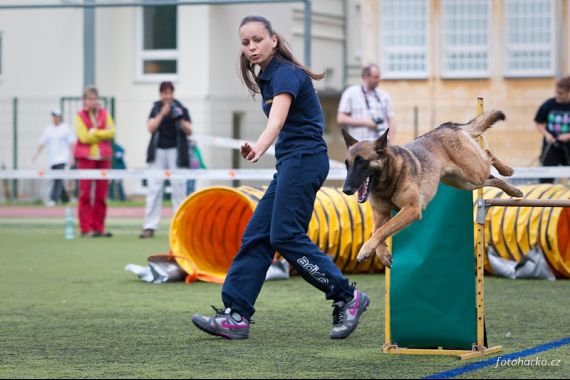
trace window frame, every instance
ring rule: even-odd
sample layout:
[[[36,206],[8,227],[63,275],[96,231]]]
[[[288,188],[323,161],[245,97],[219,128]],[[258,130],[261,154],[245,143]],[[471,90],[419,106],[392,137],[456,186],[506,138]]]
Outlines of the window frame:
[[[539,48],[543,45],[525,43],[523,44],[513,44],[509,42],[509,36],[508,3],[512,3],[521,0],[505,0],[504,5],[504,17],[503,15],[504,31],[503,35],[504,41],[504,57],[503,74],[505,78],[546,78],[555,76],[556,44],[556,39],[555,30],[556,24],[555,9],[556,3],[552,0],[543,0],[550,2],[550,15],[551,19],[550,28],[550,40],[548,48]],[[538,50],[538,49],[550,52],[550,65],[549,69],[532,70],[526,69],[509,69],[509,63],[512,50],[523,52],[529,52]]]
[[[476,1],[486,3],[487,7],[487,13],[485,17],[487,21],[486,43],[479,45],[448,45],[446,42],[449,31],[446,29],[448,16],[446,12],[446,7],[447,3],[451,3],[455,0],[442,0],[441,5],[441,16],[442,20],[441,39],[442,54],[441,67],[441,75],[442,79],[485,79],[491,77],[491,53],[492,21],[492,4],[491,0],[484,0]],[[453,53],[456,52],[473,52],[477,53],[482,52],[486,53],[486,70],[470,70],[466,69],[458,70],[450,70],[448,66],[448,53]]]
[[[426,11],[425,18],[425,44],[421,47],[411,47],[407,46],[401,47],[388,47],[386,43],[386,28],[387,24],[385,21],[383,7],[388,1],[383,0],[380,5],[379,10],[380,36],[379,40],[381,44],[380,50],[379,48],[382,76],[383,80],[419,79],[421,80],[429,78],[431,67],[430,57],[431,51],[430,41],[431,25],[430,27],[431,11],[430,0],[415,0],[418,2],[424,2]],[[393,71],[388,69],[387,64],[387,56],[394,53],[411,54],[417,53],[424,54],[425,64],[425,69],[417,71]],[[396,2],[402,2],[400,0]]]
[[[136,76],[136,80],[140,82],[151,82],[156,83],[164,81],[171,81],[176,82],[179,78],[180,67],[179,63],[180,55],[179,11],[179,7],[176,5],[176,37],[177,45],[176,49],[167,49],[145,50],[144,47],[144,7],[139,7],[137,11],[137,21],[136,62],[136,66],[135,70]],[[172,60],[176,61],[176,73],[144,73],[144,62],[147,60]]]

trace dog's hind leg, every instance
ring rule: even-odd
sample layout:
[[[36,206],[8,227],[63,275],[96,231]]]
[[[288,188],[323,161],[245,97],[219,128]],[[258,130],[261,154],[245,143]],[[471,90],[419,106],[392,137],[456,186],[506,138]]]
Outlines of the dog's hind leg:
[[[490,150],[486,149],[485,152],[487,154],[491,161],[491,163],[497,170],[502,176],[511,176],[514,174],[514,170],[512,168],[505,164],[496,157]]]
[[[484,186],[496,187],[502,190],[506,193],[512,197],[522,198],[524,195],[521,190],[513,186],[502,180],[490,175],[488,179],[485,182]]]

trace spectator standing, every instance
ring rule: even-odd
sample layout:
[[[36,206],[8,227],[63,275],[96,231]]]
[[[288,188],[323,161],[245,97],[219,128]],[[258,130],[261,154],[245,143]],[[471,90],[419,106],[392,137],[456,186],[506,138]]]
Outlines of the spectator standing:
[[[90,86],[83,91],[83,109],[75,116],[75,127],[78,139],[74,153],[78,169],[110,169],[113,152],[111,140],[115,137],[115,127],[113,119],[106,109],[101,106],[99,100],[99,93],[96,87]],[[105,222],[107,205],[106,201],[109,184],[108,180],[88,180],[79,180],[79,199],[78,212],[81,236],[104,237],[112,237],[111,233],[105,230]]]
[[[391,99],[387,92],[378,87],[381,77],[379,67],[375,64],[371,64],[363,68],[362,73],[362,83],[348,87],[342,94],[338,109],[337,120],[339,125],[348,127],[349,133],[359,141],[368,140],[375,140],[389,128],[389,140],[393,142],[396,134],[396,127],[394,119],[394,113]]]
[[[555,87],[555,97],[549,99],[542,104],[538,110],[535,117],[536,128],[543,136],[543,140],[540,160],[542,165],[546,167],[560,166],[570,166],[570,77],[565,77],[558,80]],[[541,178],[539,183],[553,183],[555,178]]]
[[[147,128],[151,136],[150,142],[147,151],[147,161],[150,169],[166,170],[168,169],[189,168],[190,164],[188,138],[192,133],[192,122],[187,108],[174,98],[174,85],[167,81],[161,83],[159,88],[160,100],[154,103],[147,122]],[[145,218],[142,232],[138,237],[143,238],[153,238],[155,231],[159,228],[162,204],[162,200],[164,185],[164,180],[160,178],[150,178],[147,182],[148,186],[145,211]],[[186,197],[187,186],[185,180],[171,180],[172,194],[172,205],[174,212]]]
[[[45,146],[47,148],[48,162],[51,170],[64,170],[66,166],[71,164],[71,153],[76,139],[74,131],[66,124],[62,122],[62,114],[60,108],[54,108],[51,112],[52,124],[46,126],[41,135],[37,150],[33,157],[34,163]],[[52,185],[48,205],[54,205],[59,202],[66,203],[70,200],[64,188],[64,183],[62,179],[55,179]]]

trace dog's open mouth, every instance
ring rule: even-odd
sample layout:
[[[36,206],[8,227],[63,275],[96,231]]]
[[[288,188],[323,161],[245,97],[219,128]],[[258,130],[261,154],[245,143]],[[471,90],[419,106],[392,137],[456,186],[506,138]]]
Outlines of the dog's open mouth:
[[[369,194],[369,183],[370,179],[369,176],[359,188],[358,191],[358,197],[357,199],[359,203],[363,203],[367,201]]]

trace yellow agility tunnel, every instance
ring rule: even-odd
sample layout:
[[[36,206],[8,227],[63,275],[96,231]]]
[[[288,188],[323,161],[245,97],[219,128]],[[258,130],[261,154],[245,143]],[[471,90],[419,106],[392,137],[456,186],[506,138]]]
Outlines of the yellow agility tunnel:
[[[266,190],[245,186],[237,188],[219,186],[206,188],[191,195],[179,207],[171,223],[170,242],[173,255],[178,256],[177,262],[189,275],[190,282],[198,280],[217,283],[223,283],[232,261],[240,247],[242,236],[257,204]],[[363,273],[383,271],[383,266],[376,257],[364,263],[356,263],[356,257],[361,246],[372,234],[372,211],[368,202],[361,204],[357,202],[355,197],[344,194],[341,190],[322,187],[317,194],[312,218],[309,227],[308,236],[321,250],[331,256],[343,273]]]
[[[485,252],[491,243],[502,258],[519,262],[530,249],[537,245],[541,247],[550,265],[558,276],[570,278],[570,208],[550,207],[501,207],[495,206],[490,208],[486,216],[485,227]],[[570,190],[562,185],[543,184],[539,185],[529,185],[519,187],[525,195],[525,199],[554,200],[565,200],[570,199]],[[504,192],[495,188],[484,188],[483,199],[511,199]],[[485,265],[487,271],[493,273],[487,261]]]
[[[189,281],[201,280],[209,282],[222,283],[234,257],[240,247],[242,235],[255,208],[264,193],[263,189],[244,186],[239,188],[225,187],[209,187],[193,194],[184,201],[177,211],[171,224],[170,237],[171,249],[179,264],[189,275]],[[490,241],[501,257],[519,262],[533,246],[538,245],[542,248],[547,260],[558,276],[570,278],[570,209],[551,207],[495,207],[490,208],[486,216],[485,229],[485,253]],[[359,204],[353,196],[348,196],[335,188],[322,188],[317,194],[312,218],[309,226],[308,235],[321,250],[331,256],[338,267],[345,273],[358,273],[379,272],[384,269],[375,256],[372,261],[358,264],[355,260],[361,245],[370,237],[372,230],[372,213],[369,203]],[[560,185],[543,184],[520,187],[527,199],[570,199],[570,190]],[[485,188],[483,198],[508,198],[501,190],[494,188]],[[485,266],[487,272],[493,273],[486,259]]]

